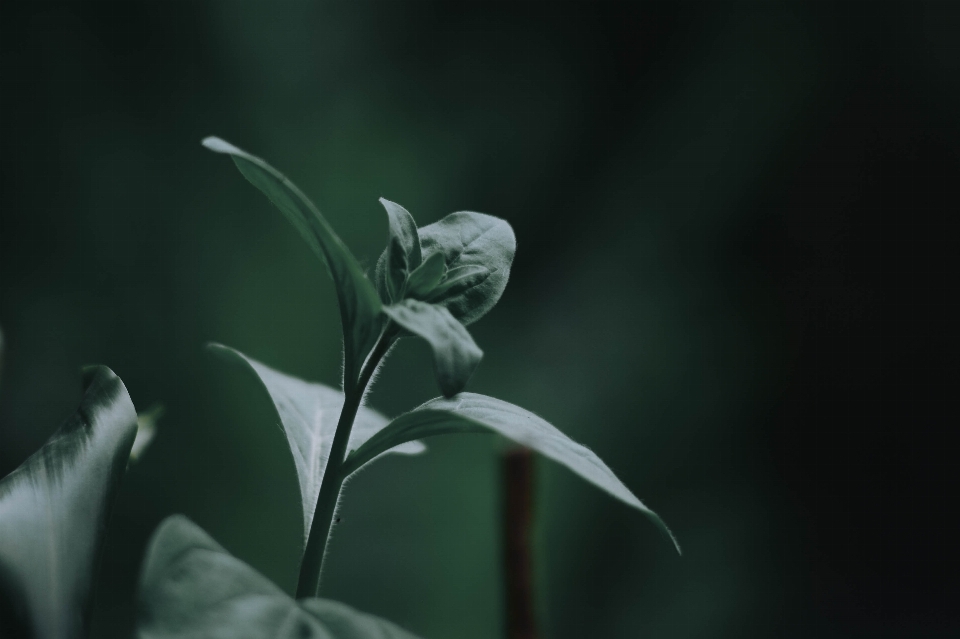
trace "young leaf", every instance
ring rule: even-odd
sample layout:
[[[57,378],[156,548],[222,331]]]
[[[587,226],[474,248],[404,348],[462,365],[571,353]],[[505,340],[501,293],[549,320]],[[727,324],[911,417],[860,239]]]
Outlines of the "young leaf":
[[[147,552],[140,582],[138,632],[139,639],[196,639],[202,637],[218,637],[240,639],[417,639],[412,634],[385,620],[359,612],[343,604],[314,598],[296,601],[248,565],[232,556],[200,528],[182,516],[174,516],[165,520],[154,535]]]
[[[109,368],[97,366],[84,369],[84,394],[77,412],[56,431],[46,444],[0,483],[0,633],[4,636],[26,636],[41,639],[74,639],[85,635],[89,624],[89,603],[108,516],[127,463],[137,430],[137,414],[121,380]]]
[[[146,449],[152,442],[155,437],[157,424],[165,411],[164,405],[158,403],[143,413],[138,414],[138,425],[136,437],[130,455],[130,461],[138,461]]]
[[[333,440],[344,399],[342,392],[318,383],[310,383],[275,370],[231,348],[218,344],[209,344],[210,350],[231,362],[238,363],[252,371],[268,393],[277,412],[295,462],[302,500],[305,545],[308,538],[324,473],[328,463]],[[348,451],[357,449],[388,423],[388,419],[370,408],[362,407],[358,411],[348,444]],[[405,454],[418,454],[426,449],[421,442],[411,441],[385,452]]]
[[[423,258],[425,259],[438,252],[444,255],[446,265],[449,270],[448,280],[459,267],[483,267],[487,272],[476,271],[468,278],[459,278],[456,286],[450,286],[441,294],[432,295],[428,301],[446,306],[462,324],[469,325],[487,313],[497,302],[505,289],[516,248],[516,240],[512,229],[506,221],[492,216],[473,212],[457,212],[449,215],[437,222],[419,229]]]
[[[397,204],[383,198],[379,199],[388,214],[390,236],[386,247],[377,264],[377,286],[383,300],[390,302],[399,301],[403,287],[409,275],[421,265],[421,248],[415,221],[408,211]]]
[[[276,205],[325,264],[336,285],[345,345],[345,371],[348,383],[355,382],[362,363],[378,337],[380,325],[379,319],[380,299],[374,286],[368,279],[357,261],[310,200],[286,177],[264,161],[216,137],[209,137],[203,140],[203,145],[213,151],[230,155],[243,175]]]
[[[409,275],[407,286],[407,292],[408,296],[416,299],[423,299],[434,290],[443,278],[446,272],[446,268],[443,255],[440,253],[434,253]]]
[[[437,379],[444,396],[450,397],[460,392],[464,387],[478,365],[483,355],[464,326],[444,307],[408,298],[397,304],[383,307],[383,312],[400,326],[425,339],[433,349]]]
[[[449,297],[454,297],[478,284],[489,276],[489,268],[477,265],[467,265],[448,270],[439,284],[426,296],[426,301],[433,302]],[[438,253],[434,255],[442,255]]]
[[[493,431],[534,450],[559,463],[620,500],[644,513],[667,535],[679,552],[680,548],[675,538],[659,516],[647,507],[618,479],[610,468],[593,452],[570,439],[560,431],[537,415],[509,403],[489,397],[472,393],[463,393],[452,399],[434,399],[395,419],[347,459],[344,472],[349,473],[385,450],[407,441],[442,434],[453,433]]]

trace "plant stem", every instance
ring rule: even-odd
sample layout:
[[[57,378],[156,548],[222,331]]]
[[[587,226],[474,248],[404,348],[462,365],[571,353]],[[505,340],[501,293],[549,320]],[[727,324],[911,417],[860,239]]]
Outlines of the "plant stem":
[[[388,325],[367,359],[355,384],[345,385],[345,398],[335,433],[327,466],[323,476],[306,548],[301,564],[296,597],[301,598],[318,596],[323,561],[341,489],[345,479],[342,469],[352,428],[368,384],[381,360],[390,348],[396,335]]]
[[[506,617],[505,622],[507,639],[536,639],[537,635],[534,599],[532,545],[534,497],[534,456],[532,450],[517,446],[505,452],[502,459],[503,495],[503,525],[504,581]]]

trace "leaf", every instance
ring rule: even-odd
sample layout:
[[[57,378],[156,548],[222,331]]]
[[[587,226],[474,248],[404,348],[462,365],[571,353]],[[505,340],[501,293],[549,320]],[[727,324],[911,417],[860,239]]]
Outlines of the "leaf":
[[[136,437],[130,455],[130,461],[138,461],[146,449],[152,442],[156,434],[156,426],[165,411],[164,405],[158,403],[143,413],[137,415],[138,424]]]
[[[449,296],[455,296],[461,292],[473,287],[489,276],[489,268],[477,265],[467,265],[448,270],[441,281],[429,294],[425,301],[435,302]]]
[[[210,350],[231,362],[239,363],[254,373],[269,395],[278,415],[295,463],[302,500],[305,545],[309,536],[321,483],[328,463],[333,440],[344,399],[342,392],[318,383],[310,383],[277,371],[236,350],[220,344],[209,344]],[[348,452],[357,449],[388,423],[388,419],[370,408],[362,407],[358,411],[348,444]],[[405,454],[417,454],[426,450],[422,442],[408,442],[386,452]]]
[[[408,211],[399,205],[382,198],[380,200],[388,215],[390,236],[386,247],[377,264],[377,284],[382,300],[389,302],[399,301],[402,297],[402,292],[408,276],[421,265],[421,249],[415,221]]]
[[[255,639],[416,639],[413,635],[385,620],[359,612],[343,604],[320,599],[304,599],[298,602],[248,565],[232,556],[200,528],[182,516],[172,516],[163,522],[154,535],[147,552],[140,582],[138,632],[139,639],[189,639],[210,638]]]
[[[121,380],[105,366],[84,369],[84,394],[78,409],[54,434],[47,443],[0,483],[0,630],[4,636],[26,636],[42,639],[77,639],[85,635],[89,624],[89,604],[108,517],[136,435],[137,414]]]
[[[461,392],[478,365],[483,355],[464,326],[444,307],[412,299],[408,299],[394,305],[383,307],[383,312],[400,326],[425,339],[433,350],[437,380],[444,395],[450,397]]]
[[[463,393],[452,399],[432,399],[410,412],[396,418],[347,459],[345,472],[388,449],[410,440],[448,433],[480,432],[491,430],[532,449],[561,464],[611,495],[646,514],[669,538],[680,553],[680,548],[675,538],[660,517],[647,507],[618,479],[610,468],[593,452],[572,440],[540,417],[515,405],[487,396],[471,393]]]
[[[448,279],[461,267],[482,267],[486,272],[474,270],[469,277],[458,277],[456,284],[448,287],[442,293],[430,297],[428,301],[446,306],[456,318],[465,325],[473,323],[489,311],[497,302],[505,289],[516,249],[516,240],[512,229],[506,221],[492,216],[473,212],[457,212],[449,215],[437,222],[419,229],[423,258],[426,259],[438,251],[444,255],[446,265],[449,270]]]
[[[443,278],[446,272],[446,268],[443,255],[440,253],[434,253],[410,274],[406,287],[408,296],[417,299],[422,299],[433,291]]]
[[[377,339],[380,327],[379,313],[381,303],[375,288],[365,275],[359,263],[315,206],[289,179],[264,161],[216,137],[209,137],[203,140],[203,145],[214,152],[230,155],[243,175],[280,209],[326,266],[336,285],[345,345],[345,373],[349,384],[355,381],[365,357]]]

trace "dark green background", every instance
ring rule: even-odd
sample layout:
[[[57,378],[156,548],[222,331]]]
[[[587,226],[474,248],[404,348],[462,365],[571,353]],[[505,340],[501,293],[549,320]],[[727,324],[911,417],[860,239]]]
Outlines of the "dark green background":
[[[128,474],[110,528],[94,621],[94,637],[127,637],[133,625],[133,590],[144,543],[164,515],[185,512],[233,552],[292,592],[301,532],[295,473],[266,396],[251,378],[204,353],[203,343],[220,340],[291,374],[336,384],[341,340],[332,285],[293,229],[225,160],[200,148],[200,138],[213,133],[268,159],[308,192],[365,266],[374,264],[387,236],[380,195],[401,203],[424,225],[458,209],[478,210],[510,220],[519,241],[512,279],[498,307],[472,330],[486,357],[468,388],[531,408],[595,451],[675,530],[687,554],[679,559],[645,519],[554,465],[541,463],[537,577],[544,636],[557,638],[949,636],[957,631],[957,570],[939,511],[956,498],[945,479],[946,445],[916,473],[901,467],[919,454],[895,434],[930,428],[944,438],[956,415],[944,379],[956,371],[957,331],[945,318],[956,297],[945,256],[956,253],[960,15],[941,5],[854,3],[657,4],[626,2],[172,2],[3,2],[0,12],[0,320],[7,343],[0,396],[0,476],[15,468],[71,412],[78,398],[78,366],[104,362],[122,377],[140,411],[161,400],[168,409],[154,447]],[[500,636],[497,441],[485,436],[434,439],[426,457],[385,459],[350,483],[325,574],[324,594],[387,617],[431,639]],[[397,350],[376,385],[371,405],[394,415],[437,394],[426,345],[410,341]]]

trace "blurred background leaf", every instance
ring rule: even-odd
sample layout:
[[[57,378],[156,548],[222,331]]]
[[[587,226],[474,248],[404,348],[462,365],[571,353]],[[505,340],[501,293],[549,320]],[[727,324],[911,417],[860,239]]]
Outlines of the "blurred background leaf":
[[[956,635],[954,562],[946,527],[930,520],[952,494],[946,440],[916,474],[907,463],[919,454],[909,439],[888,450],[891,435],[928,427],[938,443],[957,421],[945,381],[958,366],[954,290],[945,255],[956,255],[960,14],[944,5],[801,2],[752,3],[333,1],[194,0],[74,2],[48,0],[0,6],[0,319],[6,342],[0,401],[0,475],[19,465],[76,406],[76,366],[102,361],[122,376],[138,406],[166,403],[162,434],[129,473],[114,512],[94,618],[94,637],[130,636],[136,574],[149,532],[169,513],[184,512],[233,553],[291,593],[301,544],[297,480],[268,398],[204,354],[203,343],[222,341],[303,379],[337,385],[341,342],[333,286],[295,232],[230,166],[198,145],[211,131],[272,160],[314,201],[366,269],[372,270],[388,236],[379,196],[403,203],[423,225],[465,208],[506,218],[516,231],[518,249],[510,284],[496,308],[470,329],[486,354],[469,388],[529,408],[596,452],[676,533],[686,552],[681,560],[645,520],[554,465],[541,463],[538,568],[546,637],[822,637]],[[498,637],[500,618],[497,461],[490,438],[436,438],[418,461],[386,459],[349,483],[321,593],[436,639]],[[389,416],[436,395],[426,344],[406,339],[388,361],[369,403]],[[884,511],[894,500],[906,533]],[[918,566],[936,558],[933,577]],[[889,551],[910,548],[902,561]]]

